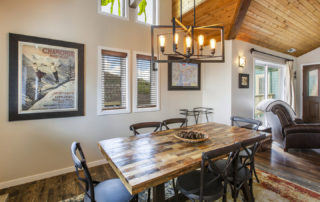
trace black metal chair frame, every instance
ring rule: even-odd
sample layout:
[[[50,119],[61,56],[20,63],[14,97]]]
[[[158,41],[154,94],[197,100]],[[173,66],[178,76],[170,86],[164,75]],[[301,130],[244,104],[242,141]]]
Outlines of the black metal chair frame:
[[[80,182],[80,186],[83,191],[84,191],[86,196],[92,201],[90,202],[96,202],[95,197],[95,192],[94,190],[95,186],[99,184],[101,182],[93,180],[90,173],[86,163],[85,157],[82,149],[79,142],[73,142],[71,146],[71,152],[76,172],[76,174],[79,180],[85,184],[85,188]],[[136,195],[131,197],[130,201],[138,201],[138,196]],[[80,173],[78,172],[82,169],[84,173],[84,177],[81,177]],[[77,155],[77,150],[79,154],[81,159],[79,159]]]
[[[188,120],[185,118],[171,118],[173,119],[168,119],[163,121],[162,123],[162,127],[163,126],[167,129],[165,130],[169,130],[170,129],[168,125],[171,124],[181,123],[180,128],[184,126],[188,127],[187,126]]]
[[[255,174],[255,176],[258,180],[256,173],[254,165],[254,157],[262,140],[265,139],[266,135],[264,133],[263,135],[257,136],[253,138],[246,140],[241,143],[241,147],[245,152],[247,155],[241,158],[239,156],[239,160],[237,162],[237,172],[235,173],[239,173],[241,169],[247,170],[249,166],[249,171],[250,175],[245,177],[240,183],[237,178],[233,178],[232,182],[230,179],[230,181],[232,186],[231,187],[234,199],[235,202],[239,193],[240,189],[247,185],[247,181],[249,181],[249,189],[251,196],[252,199],[254,199],[253,192],[253,184],[252,175]],[[248,148],[250,145],[251,151],[251,153]]]
[[[263,123],[259,120],[251,119],[252,118],[247,118],[236,116],[232,116],[231,118],[231,122],[232,126],[237,126],[243,128],[252,129],[257,131],[258,129],[262,124]],[[241,126],[239,123],[239,122],[251,124],[254,126],[251,128],[249,128],[245,126]]]
[[[203,153],[202,156],[200,175],[200,187],[192,190],[189,190],[186,194],[187,197],[193,200],[199,199],[200,202],[204,201],[205,199],[204,193],[206,188],[219,180],[218,184],[219,183],[223,183],[221,186],[223,186],[223,192],[209,197],[210,199],[207,198],[206,200],[216,200],[223,196],[223,201],[226,201],[226,196],[228,181],[227,177],[231,175],[236,176],[236,172],[230,173],[230,171],[238,171],[235,169],[229,169],[236,165],[236,158],[237,160],[240,148],[240,143],[236,143],[227,147]],[[229,154],[227,162],[224,170],[219,170],[214,164],[211,160],[226,154]],[[211,179],[205,179],[207,173],[213,173],[215,177]],[[177,186],[181,191],[183,185],[179,184],[179,179],[178,177]],[[191,171],[194,172],[200,172],[198,171]],[[200,195],[196,195],[197,192]]]
[[[85,183],[85,187],[82,186],[82,184],[80,184],[81,187],[85,193],[91,200],[91,201],[95,201],[94,189],[94,185],[96,185],[101,182],[95,181],[93,181],[87,166],[84,154],[80,145],[80,143],[74,142],[71,147],[72,157],[73,159],[76,172],[76,174],[79,180]],[[85,178],[81,177],[79,171],[79,170],[83,170]],[[81,160],[76,156],[76,152],[78,151],[81,158]]]
[[[129,129],[133,132],[135,136],[140,134],[137,130],[145,128],[156,128],[152,131],[155,132],[157,132],[159,129],[161,132],[162,128],[162,122],[140,122],[142,123],[138,123],[130,125]]]

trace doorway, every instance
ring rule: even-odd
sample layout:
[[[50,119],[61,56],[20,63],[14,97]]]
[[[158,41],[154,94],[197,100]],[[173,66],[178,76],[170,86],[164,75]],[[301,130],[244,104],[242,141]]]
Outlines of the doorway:
[[[311,65],[303,66],[303,120],[309,122],[320,122],[320,98],[319,87],[320,69],[320,65],[318,64],[316,65]]]

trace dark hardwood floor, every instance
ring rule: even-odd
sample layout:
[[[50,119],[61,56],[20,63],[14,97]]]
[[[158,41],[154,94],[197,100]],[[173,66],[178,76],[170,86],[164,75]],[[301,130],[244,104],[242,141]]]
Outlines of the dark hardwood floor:
[[[290,150],[286,153],[280,148],[277,145],[273,144],[272,149],[257,153],[256,160],[256,167],[263,170],[301,185],[315,191],[320,192],[320,150]],[[8,201],[11,202],[29,201],[40,202],[48,201],[49,202],[54,201],[54,202],[70,198],[79,194],[84,193],[79,186],[75,173],[67,174],[42,180],[26,184],[13,187],[6,189],[0,190],[0,195],[8,193],[9,195]],[[102,165],[90,169],[92,175],[94,179],[102,181],[103,180],[116,177],[116,175],[108,165]]]
[[[260,169],[268,172],[308,188],[315,191],[320,192],[320,149],[291,149],[287,152],[285,152],[275,143],[272,144],[272,149],[264,152],[260,152],[256,154],[256,167]]]

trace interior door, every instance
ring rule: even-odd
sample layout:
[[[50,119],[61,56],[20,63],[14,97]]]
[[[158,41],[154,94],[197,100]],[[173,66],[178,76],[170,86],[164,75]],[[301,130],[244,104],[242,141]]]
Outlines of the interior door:
[[[320,122],[320,104],[319,87],[320,69],[320,65],[311,65],[307,66],[304,66],[303,69],[303,120],[305,121]]]

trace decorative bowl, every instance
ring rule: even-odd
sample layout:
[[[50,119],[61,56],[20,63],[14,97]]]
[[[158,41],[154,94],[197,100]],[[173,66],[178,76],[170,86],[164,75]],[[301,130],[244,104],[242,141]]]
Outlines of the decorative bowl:
[[[173,135],[176,137],[176,138],[182,141],[190,143],[197,143],[206,141],[208,138],[208,134],[199,131],[193,130],[181,130],[183,131],[179,131]]]

